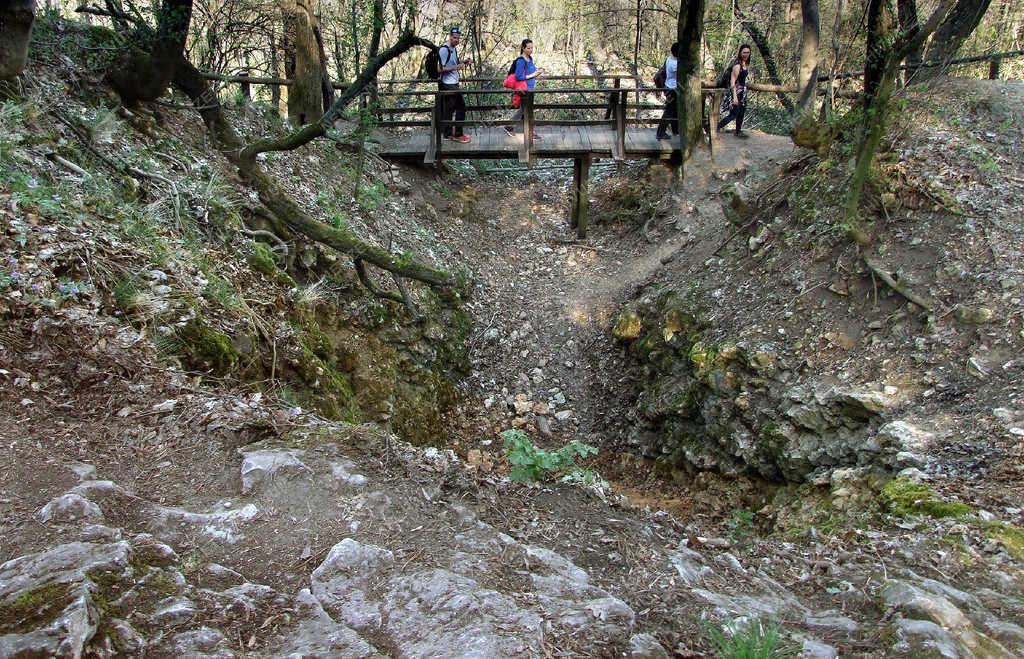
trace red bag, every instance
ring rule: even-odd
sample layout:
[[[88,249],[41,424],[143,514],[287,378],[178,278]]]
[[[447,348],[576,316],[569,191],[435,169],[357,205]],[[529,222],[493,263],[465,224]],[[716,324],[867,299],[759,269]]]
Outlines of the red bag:
[[[528,89],[528,83],[524,80],[517,80],[514,72],[508,75],[502,84],[506,88],[521,91]],[[515,93],[512,96],[512,108],[517,109],[520,107],[521,101],[521,94]]]

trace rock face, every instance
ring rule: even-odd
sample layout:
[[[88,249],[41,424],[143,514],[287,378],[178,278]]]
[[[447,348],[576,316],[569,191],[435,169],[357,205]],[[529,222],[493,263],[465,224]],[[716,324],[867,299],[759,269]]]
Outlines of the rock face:
[[[646,656],[666,656],[653,637],[635,635],[635,614],[626,603],[590,583],[587,572],[552,550],[523,544],[477,519],[468,508],[424,513],[421,525],[438,528],[420,551],[403,555],[354,536],[340,538],[312,571],[307,586],[292,598],[269,586],[247,581],[240,573],[217,563],[185,568],[182,558],[163,539],[203,538],[209,553],[220,546],[227,557],[238,542],[252,542],[260,524],[271,524],[262,541],[286,535],[300,514],[314,517],[314,528],[351,514],[346,527],[353,535],[367,521],[385,527],[395,505],[392,495],[378,489],[332,444],[309,450],[276,446],[253,446],[240,453],[241,500],[223,500],[207,513],[155,505],[108,481],[85,481],[41,508],[37,518],[71,537],[130,536],[130,540],[110,542],[73,542],[0,564],[0,656],[80,657],[87,654],[236,657],[239,635],[253,636],[253,621],[290,621],[265,639],[259,656],[436,656],[440,648],[451,657],[520,657],[540,655],[549,636],[577,636],[596,643],[635,647]],[[405,447],[392,454],[412,471],[441,478],[460,466],[451,452]],[[97,522],[117,518],[148,532],[102,527]],[[130,507],[134,513],[126,518],[114,514]]]
[[[124,542],[110,544],[72,543],[59,546],[49,551],[23,556],[0,565],[0,619],[3,625],[0,637],[0,656],[47,656],[80,657],[96,630],[99,618],[94,596],[97,585],[90,575],[106,572],[120,572],[128,569],[130,545]]]
[[[629,440],[642,454],[674,464],[733,473],[750,472],[773,480],[804,481],[839,467],[878,466],[891,470],[916,465],[916,455],[927,442],[929,436],[901,421],[881,427],[886,413],[895,403],[886,392],[857,390],[823,379],[803,382],[795,371],[785,364],[772,344],[731,343],[707,344],[700,339],[706,327],[677,298],[669,295],[641,301],[640,312],[648,332],[631,346],[643,363],[647,374],[637,407],[639,421]]]

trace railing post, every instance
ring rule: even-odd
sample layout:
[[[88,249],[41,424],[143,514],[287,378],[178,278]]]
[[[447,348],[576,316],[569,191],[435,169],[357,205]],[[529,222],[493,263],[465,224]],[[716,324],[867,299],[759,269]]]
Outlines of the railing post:
[[[989,72],[988,76],[989,80],[998,80],[1002,58],[998,57],[993,57],[989,62]]]
[[[443,128],[443,118],[444,98],[439,89],[435,96],[435,101],[433,110],[431,115],[430,140],[424,159],[424,164],[432,164],[440,162]]]
[[[712,151],[714,144],[718,138],[717,119],[718,110],[721,106],[723,91],[719,90],[713,90],[709,98],[710,104],[708,110],[709,142],[712,146]]]
[[[523,91],[521,98],[521,108],[523,111],[522,126],[523,136],[523,142],[519,154],[519,162],[528,166],[532,166],[533,156],[532,150],[533,142],[534,118],[534,104],[533,93],[529,91]]]
[[[615,111],[614,115],[615,121],[615,136],[612,147],[612,155],[615,160],[623,160],[625,155],[626,113],[628,102],[627,92],[622,91],[613,92],[616,96]],[[616,90],[620,89],[620,78],[614,78],[614,86]]]

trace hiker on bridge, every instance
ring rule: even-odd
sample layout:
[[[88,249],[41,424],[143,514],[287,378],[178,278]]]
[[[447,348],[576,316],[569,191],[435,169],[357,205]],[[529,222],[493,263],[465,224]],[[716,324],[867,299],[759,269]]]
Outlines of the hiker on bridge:
[[[536,67],[532,57],[534,46],[532,39],[524,39],[521,44],[520,54],[513,63],[514,70],[510,70],[510,75],[514,75],[515,80],[520,84],[525,82],[527,90],[532,91],[535,87],[537,80],[543,73],[543,69]],[[513,93],[512,107],[517,108],[512,117],[512,121],[522,121],[525,112],[521,106],[522,95]],[[513,126],[506,126],[505,131],[510,136],[515,136],[515,130]],[[531,139],[538,140],[542,138],[534,132]],[[516,88],[521,88],[518,84]]]
[[[678,111],[676,86],[677,82],[678,57],[679,43],[672,43],[670,54],[664,63],[665,77],[664,85],[665,93],[665,105],[662,116],[657,127],[656,136],[658,140],[669,139],[667,132],[670,126],[674,135],[678,136],[679,132],[677,115]]]
[[[748,44],[741,45],[736,58],[727,69],[727,73],[719,83],[725,82],[724,78],[728,79],[728,90],[723,96],[721,112],[724,116],[717,125],[719,131],[735,118],[736,124],[735,133],[736,137],[745,138],[746,134],[742,133],[742,126],[747,105],[747,80],[749,72],[751,49]]]
[[[439,77],[439,90],[458,90],[460,86],[460,72],[473,62],[470,58],[460,61],[457,49],[461,39],[461,31],[459,26],[453,26],[450,30],[446,43],[438,49]],[[471,138],[464,133],[464,123],[466,115],[466,104],[462,93],[444,95],[442,120],[459,122],[455,126],[444,126],[444,136],[454,141],[465,143],[471,142]]]

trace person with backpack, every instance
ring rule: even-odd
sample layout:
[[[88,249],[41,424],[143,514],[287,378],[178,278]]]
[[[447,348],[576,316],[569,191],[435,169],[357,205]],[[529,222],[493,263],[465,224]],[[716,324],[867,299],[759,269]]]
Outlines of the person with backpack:
[[[522,41],[519,55],[513,62],[509,70],[509,77],[514,76],[516,89],[533,90],[537,82],[537,78],[543,74],[543,69],[536,67],[532,57],[534,46],[532,40],[527,38]],[[514,93],[512,104],[516,110],[511,119],[515,121],[522,121],[525,112],[521,106],[521,94]],[[505,131],[510,136],[515,136],[515,130],[513,126],[506,126]],[[534,140],[542,139],[534,132],[532,136]]]
[[[747,80],[749,73],[751,50],[749,44],[742,44],[739,49],[736,59],[730,64],[719,81],[719,87],[727,87],[728,91],[724,94],[721,107],[722,118],[717,125],[719,131],[735,119],[736,123],[735,133],[736,137],[744,138],[748,136],[741,131],[747,105]]]
[[[440,90],[458,90],[460,86],[460,72],[473,62],[470,58],[460,61],[457,48],[461,40],[461,31],[459,26],[453,26],[450,30],[445,44],[439,48],[437,56],[438,60],[437,69]],[[453,120],[460,123],[454,126],[445,126],[443,132],[446,138],[463,143],[469,143],[472,139],[464,133],[463,125],[466,115],[466,104],[463,95],[459,94],[444,95],[442,118],[443,122]]]
[[[656,85],[665,90],[665,105],[662,116],[657,127],[656,136],[658,140],[669,139],[667,133],[670,126],[674,135],[678,137],[679,131],[678,125],[677,86],[678,54],[679,46],[677,42],[672,44],[670,54],[663,65],[664,73],[664,82],[660,78],[660,71],[656,78]]]

